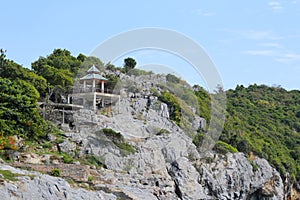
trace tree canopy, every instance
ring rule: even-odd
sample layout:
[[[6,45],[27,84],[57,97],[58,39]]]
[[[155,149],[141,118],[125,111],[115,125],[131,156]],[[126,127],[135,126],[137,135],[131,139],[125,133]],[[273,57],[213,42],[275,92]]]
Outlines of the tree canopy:
[[[32,69],[39,75],[45,78],[47,81],[50,87],[60,86],[61,87],[67,90],[71,88],[73,85],[74,81],[73,79],[76,75],[79,69],[82,62],[82,61],[71,55],[70,51],[63,49],[65,50],[59,49],[55,49],[52,54],[48,55],[45,59],[45,57],[41,57],[36,61],[32,63]]]
[[[266,159],[283,174],[287,171],[300,181],[300,119],[298,114],[300,110],[300,91],[297,90],[289,91],[279,87],[270,87],[263,85],[258,85],[254,84],[247,88],[243,86],[237,86],[235,90],[231,90],[227,91],[227,117],[223,133],[220,139],[230,144],[235,147],[240,151],[247,153],[253,152],[255,154]]]
[[[42,119],[37,109],[37,101],[39,97],[38,91],[29,83],[23,80],[13,81],[4,78],[0,78],[0,132],[6,136],[18,135],[25,138],[32,137],[39,137],[44,135],[43,129],[47,126]]]
[[[125,73],[129,72],[130,70],[134,69],[137,63],[136,62],[133,58],[129,57],[127,58],[125,58],[124,61],[124,66],[123,66]]]

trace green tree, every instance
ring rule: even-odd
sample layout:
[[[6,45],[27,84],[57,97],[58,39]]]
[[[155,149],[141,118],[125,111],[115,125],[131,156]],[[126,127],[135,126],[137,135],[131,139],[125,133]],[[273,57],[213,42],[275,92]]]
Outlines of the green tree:
[[[97,57],[89,56],[90,57],[85,57],[83,62],[81,63],[80,68],[77,73],[76,77],[79,78],[84,77],[82,76],[86,75],[87,70],[93,65],[95,65],[100,71],[104,71],[104,65],[102,61],[98,58]]]
[[[130,70],[134,69],[137,63],[136,62],[133,58],[129,57],[125,59],[124,60],[124,66],[123,66],[125,73],[129,72]]]
[[[41,76],[38,75],[32,71],[28,69],[24,68],[20,65],[11,60],[5,59],[5,55],[3,54],[0,59],[1,66],[0,67],[0,77],[9,79],[13,81],[19,80],[23,80],[28,82],[32,84],[38,91],[42,97],[45,96],[46,89],[47,87],[47,83],[46,79]]]
[[[63,95],[68,92],[72,88],[74,83],[74,79],[79,69],[83,59],[83,55],[78,56],[78,59],[71,55],[70,51],[63,49],[55,49],[49,56],[45,57],[41,57],[36,61],[32,63],[32,68],[34,72],[43,77],[47,80],[47,95],[48,93],[47,99],[50,98],[50,94],[54,93],[54,95]],[[63,94],[56,94],[53,89],[58,87],[62,90]]]
[[[257,155],[266,159],[283,175],[288,172],[297,179],[300,180],[300,172],[296,169],[300,161],[298,147],[300,143],[300,127],[299,129],[300,120],[297,114],[300,109],[300,91],[295,90],[289,91],[279,87],[271,87],[264,85],[253,84],[247,88],[243,86],[238,86],[233,90],[226,91],[227,99],[227,116],[222,135],[219,139],[246,153],[252,152]]]
[[[52,86],[56,86],[58,84],[62,86],[63,87],[68,87],[72,86],[73,82],[69,80],[73,78],[76,76],[82,62],[75,57],[71,55],[70,51],[63,49],[65,50],[59,49],[55,49],[52,54],[51,54],[45,58],[46,57],[41,57],[36,61],[32,63],[32,68],[37,74],[46,78],[48,83]],[[65,79],[60,81],[60,83],[57,83],[57,80],[52,80],[54,79],[56,75],[61,76],[58,78]],[[65,74],[64,76],[61,74]]]
[[[39,93],[31,84],[26,82],[22,80],[15,81],[11,81],[7,79],[0,78],[0,132],[4,134],[4,136],[19,135],[25,138],[34,137],[39,137],[44,135],[43,129],[46,125],[42,119],[38,111],[37,107],[37,101],[39,98]]]

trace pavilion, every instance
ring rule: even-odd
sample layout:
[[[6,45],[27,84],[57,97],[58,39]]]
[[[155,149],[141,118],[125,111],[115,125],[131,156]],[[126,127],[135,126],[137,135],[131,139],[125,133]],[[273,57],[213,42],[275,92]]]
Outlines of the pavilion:
[[[109,93],[107,89],[105,89],[105,84],[107,83],[108,79],[107,79],[101,75],[101,73],[98,68],[94,65],[87,70],[87,71],[86,75],[79,79],[79,83],[78,88],[73,88],[73,93],[68,95],[68,104],[75,102],[81,104],[86,108],[90,108],[95,111],[96,111],[101,108],[106,108],[110,113],[111,105],[121,100],[120,99],[120,95]]]

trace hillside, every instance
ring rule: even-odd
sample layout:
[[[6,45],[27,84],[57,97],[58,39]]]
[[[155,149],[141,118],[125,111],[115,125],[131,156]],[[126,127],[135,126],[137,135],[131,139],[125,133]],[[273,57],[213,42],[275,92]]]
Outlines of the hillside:
[[[235,90],[230,90],[226,92],[227,98],[227,117],[223,133],[220,139],[230,144],[235,147],[240,151],[248,154],[251,152],[258,156],[267,159],[283,176],[288,171],[295,181],[295,179],[300,180],[300,91],[297,90],[289,91],[279,87],[270,87],[263,85],[252,85],[248,87],[237,86]]]
[[[299,195],[300,165],[300,90],[287,91],[283,88],[253,85],[248,87],[238,86],[233,90],[224,91],[220,87],[215,94],[210,94],[201,87],[196,85],[192,87],[185,81],[171,74],[161,75],[136,69],[134,60],[128,59],[123,68],[116,67],[109,63],[105,65],[97,58],[85,56],[81,54],[74,58],[68,50],[55,49],[48,57],[41,57],[32,63],[33,70],[26,69],[1,55],[0,70],[0,148],[2,158],[5,162],[0,165],[0,172],[4,185],[0,190],[12,198],[14,194],[11,188],[20,186],[27,182],[29,188],[39,188],[47,191],[53,187],[57,188],[56,194],[46,192],[44,197],[36,191],[37,198],[65,198],[73,194],[62,192],[72,187],[85,189],[73,193],[85,193],[93,189],[92,195],[106,196],[110,198],[139,199],[143,196],[148,199],[282,199]],[[97,110],[89,110],[92,104],[88,103],[79,110],[75,109],[63,111],[57,105],[66,104],[67,94],[77,91],[80,79],[92,64],[97,65],[103,76],[107,78],[106,89],[120,96],[120,100],[112,104],[112,100],[107,108],[103,107],[104,103],[97,105]],[[227,100],[226,119],[223,132],[212,151],[204,154],[198,150],[204,139],[208,139],[207,132],[210,123],[211,107],[210,102],[212,98],[218,98],[218,92],[226,92]],[[70,185],[61,180],[39,174],[13,169],[7,165],[29,170],[34,170],[54,176],[63,177]],[[29,174],[31,181],[26,178],[13,179],[7,178],[7,169],[19,174],[8,175],[18,177],[22,174]],[[18,197],[29,195],[28,193],[17,191]],[[43,184],[51,179],[50,184]]]

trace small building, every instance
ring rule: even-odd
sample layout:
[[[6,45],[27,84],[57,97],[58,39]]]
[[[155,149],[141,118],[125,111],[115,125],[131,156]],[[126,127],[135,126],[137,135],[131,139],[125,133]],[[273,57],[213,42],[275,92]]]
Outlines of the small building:
[[[84,108],[89,109],[96,111],[100,109],[106,109],[105,112],[111,112],[111,104],[116,104],[116,102],[120,101],[120,95],[116,94],[109,93],[109,91],[105,87],[106,82],[109,80],[102,76],[98,68],[94,65],[87,70],[86,75],[80,78],[78,82],[80,82],[74,88],[72,93],[68,95],[68,103],[83,105]]]

